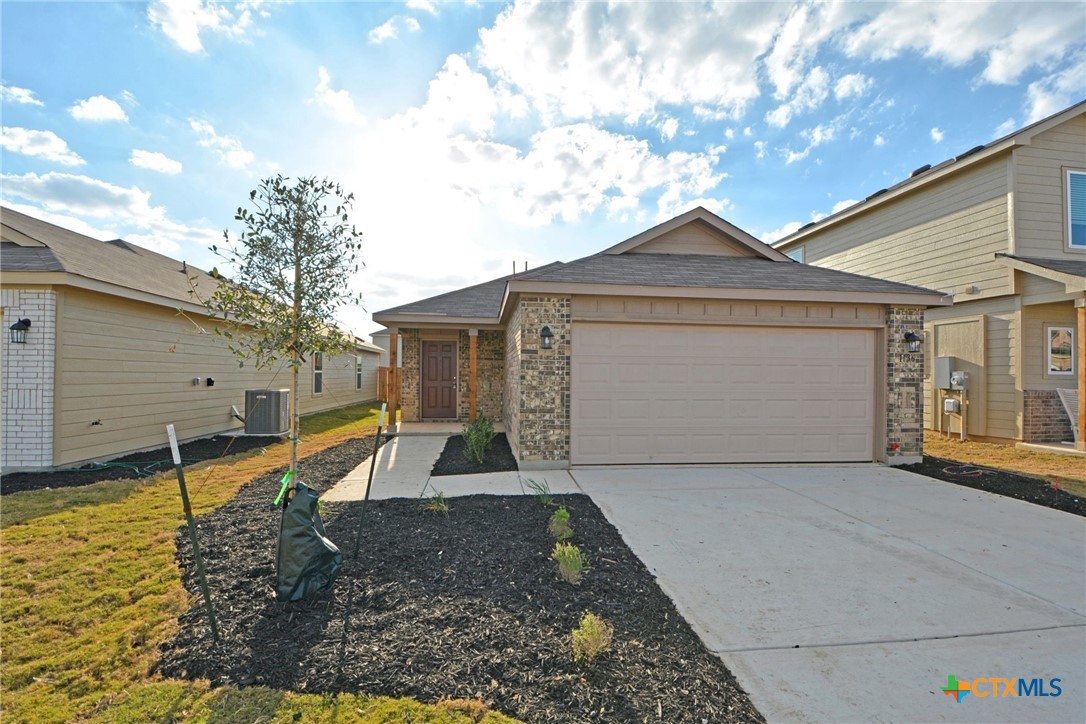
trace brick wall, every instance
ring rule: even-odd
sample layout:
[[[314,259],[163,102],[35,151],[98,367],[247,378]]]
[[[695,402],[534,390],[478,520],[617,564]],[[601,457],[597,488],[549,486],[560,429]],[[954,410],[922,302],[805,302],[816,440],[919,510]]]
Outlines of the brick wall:
[[[520,409],[511,412],[516,419],[517,451],[519,461],[539,464],[543,467],[568,461],[570,448],[571,312],[571,297],[521,297],[515,319],[519,340],[517,369],[510,368],[506,374],[518,374],[517,403]],[[539,332],[543,326],[549,326],[554,336],[552,350],[542,350]],[[514,325],[511,321],[510,332]]]
[[[1034,443],[1057,443],[1074,440],[1071,422],[1056,390],[1023,390],[1023,441]]]
[[[54,367],[56,344],[56,292],[48,290],[5,289],[0,292],[0,304],[3,308],[5,328],[22,318],[29,318],[32,322],[25,344],[10,344],[8,329],[1,330],[0,352],[3,374],[0,408],[3,414],[2,429],[3,442],[0,463],[4,469],[51,466],[53,462]]]
[[[399,333],[403,338],[403,356],[400,374],[401,383],[400,400],[401,420],[407,422],[416,422],[421,420],[421,335],[419,329],[400,329]]]
[[[886,319],[886,366],[887,379],[886,402],[886,460],[891,464],[903,465],[920,461],[923,451],[923,366],[924,354],[930,354],[931,350],[922,349],[920,353],[908,353],[905,335],[911,331],[923,337],[923,307],[890,306]]]
[[[506,435],[515,457],[519,460],[519,414],[521,406],[520,391],[520,376],[522,331],[521,324],[523,316],[518,305],[514,310],[504,333],[505,357],[505,368],[502,405],[502,417],[506,430]]]

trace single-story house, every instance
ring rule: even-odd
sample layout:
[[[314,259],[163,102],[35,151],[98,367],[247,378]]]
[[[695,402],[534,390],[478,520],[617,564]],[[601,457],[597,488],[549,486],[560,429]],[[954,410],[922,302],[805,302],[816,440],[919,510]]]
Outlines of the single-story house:
[[[944,290],[953,295],[954,305],[931,310],[924,321],[928,363],[924,374],[925,428],[960,435],[991,441],[1033,444],[1071,442],[1078,427],[1078,448],[1086,451],[1086,373],[1083,366],[1086,349],[1086,100],[996,140],[969,149],[934,166],[922,165],[900,182],[780,240],[774,248],[808,264]],[[945,388],[946,379],[934,380],[935,358],[952,358],[954,367],[968,374],[965,413],[944,413],[945,402],[962,394]]]
[[[244,424],[233,413],[245,414],[246,389],[289,388],[289,370],[285,364],[264,371],[240,365],[191,293],[191,277],[203,290],[216,283],[208,274],[189,265],[122,240],[102,242],[4,207],[0,212],[0,317],[5,325],[0,341],[2,369],[2,465],[5,472],[73,466],[167,444],[165,425],[173,423],[182,441],[239,430]],[[313,354],[299,380],[298,401],[303,414],[376,399],[379,349],[359,340],[352,353],[325,360]]]
[[[899,465],[920,460],[923,353],[915,350],[926,308],[950,303],[941,292],[800,264],[703,208],[694,209],[594,255],[566,263],[556,263],[373,314],[374,320],[389,327],[393,351],[402,337],[403,360],[393,394],[403,421],[469,420],[480,414],[502,421],[519,464],[526,469],[598,464],[882,461]]]

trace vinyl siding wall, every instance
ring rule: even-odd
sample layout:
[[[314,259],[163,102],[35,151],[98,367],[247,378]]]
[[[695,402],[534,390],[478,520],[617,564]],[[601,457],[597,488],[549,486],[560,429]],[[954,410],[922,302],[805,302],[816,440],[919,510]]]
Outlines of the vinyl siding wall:
[[[1067,194],[1065,176],[1067,170],[1086,171],[1086,116],[1080,116],[1036,136],[1029,145],[1015,148],[1013,152],[1014,170],[1015,253],[1024,256],[1086,260],[1086,250],[1069,250],[1067,244]]]
[[[64,289],[58,330],[55,465],[64,465],[159,446],[166,443],[165,424],[174,423],[180,439],[189,439],[242,428],[242,424],[231,416],[231,404],[244,414],[244,390],[258,388],[287,389],[290,385],[289,368],[283,363],[268,371],[259,371],[248,365],[241,367],[206,318],[182,316],[167,308],[79,290]],[[299,403],[304,414],[376,399],[378,354],[362,352],[364,361],[363,390],[355,390],[355,355],[343,355],[324,361],[323,394],[313,394],[312,360],[308,360],[299,377]],[[213,388],[205,385],[208,377],[215,379]],[[201,384],[191,384],[197,376]]]
[[[1022,308],[1023,332],[1023,388],[1033,390],[1052,390],[1060,388],[1074,388],[1077,384],[1077,377],[1073,375],[1046,375],[1047,363],[1045,328],[1050,325],[1076,327],[1077,322],[1076,311],[1070,302],[1028,306]],[[1082,373],[1081,361],[1076,360],[1076,372]]]
[[[1011,293],[1011,276],[1007,268],[995,261],[994,253],[1008,251],[1009,219],[1008,209],[1010,156],[1005,155],[938,182],[810,237],[804,242],[806,263],[962,294],[966,286],[979,286],[975,299]]]

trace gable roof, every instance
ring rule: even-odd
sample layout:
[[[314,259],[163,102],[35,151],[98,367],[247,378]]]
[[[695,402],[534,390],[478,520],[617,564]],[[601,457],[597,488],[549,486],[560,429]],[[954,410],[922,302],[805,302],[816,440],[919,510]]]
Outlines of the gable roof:
[[[928,184],[964,170],[1020,146],[1029,145],[1033,137],[1086,113],[1086,99],[1068,108],[988,143],[976,146],[938,164],[921,166],[912,172],[909,177],[889,187],[875,191],[864,200],[815,222],[808,223],[795,232],[782,238],[772,245],[777,249],[789,248],[800,243],[811,234],[825,229],[875,207],[889,202]]]
[[[790,258],[736,226],[704,208],[699,206],[604,250],[600,254],[615,255],[629,253],[682,227],[697,222],[706,225],[729,240],[753,252],[753,256],[781,261],[793,262]]]
[[[103,242],[5,207],[0,209],[0,224],[4,229],[4,239],[0,246],[0,270],[5,276],[26,273],[36,274],[57,273],[72,275],[68,279],[57,283],[75,282],[87,280],[108,285],[115,293],[127,290],[151,297],[148,301],[168,302],[175,308],[178,302],[189,304],[193,302],[190,278],[195,276],[202,293],[210,294],[219,282],[204,271],[180,261],[119,239]]]
[[[1086,291],[1086,260],[1062,259],[1053,259],[1021,256],[1002,253],[996,253],[996,259],[1012,268],[1065,284],[1067,292]]]
[[[389,326],[462,325],[479,326],[500,324],[510,296],[519,293],[607,294],[641,296],[693,296],[709,298],[762,299],[784,296],[793,299],[913,304],[923,306],[949,304],[940,292],[891,281],[876,279],[831,269],[800,264],[756,240],[752,243],[766,248],[755,256],[720,256],[700,254],[631,253],[636,248],[683,225],[667,222],[652,229],[653,235],[639,235],[596,254],[566,263],[557,262],[523,273],[508,276],[374,313],[373,320]],[[676,217],[686,223],[703,223],[704,208]]]

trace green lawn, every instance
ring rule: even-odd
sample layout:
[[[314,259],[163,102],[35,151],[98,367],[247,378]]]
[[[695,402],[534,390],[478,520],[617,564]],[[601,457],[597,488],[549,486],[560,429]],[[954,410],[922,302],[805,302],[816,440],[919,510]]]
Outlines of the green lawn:
[[[0,595],[3,601],[3,666],[0,670],[0,703],[5,721],[61,722],[82,719],[113,721],[243,721],[504,722],[512,720],[480,709],[476,701],[431,706],[404,699],[371,699],[350,695],[301,695],[259,688],[211,688],[207,683],[160,679],[153,672],[159,645],[174,632],[176,618],[190,603],[175,562],[175,534],[183,519],[176,478],[165,475],[142,481],[108,481],[77,489],[32,491],[3,497],[0,518]],[[290,446],[283,442],[266,450],[190,466],[185,473],[197,516],[227,502],[245,482],[288,463]],[[374,433],[379,406],[366,405],[315,415],[303,420],[302,455],[307,455],[357,436]]]

